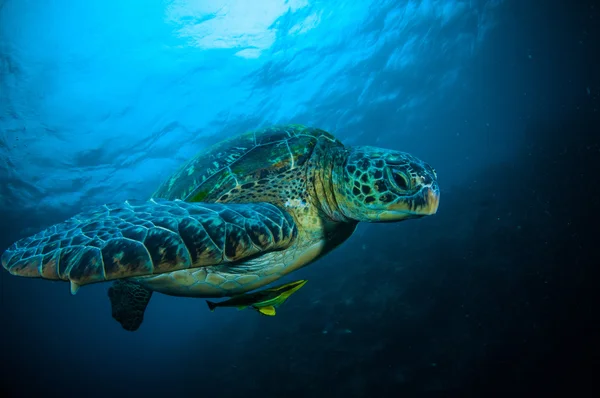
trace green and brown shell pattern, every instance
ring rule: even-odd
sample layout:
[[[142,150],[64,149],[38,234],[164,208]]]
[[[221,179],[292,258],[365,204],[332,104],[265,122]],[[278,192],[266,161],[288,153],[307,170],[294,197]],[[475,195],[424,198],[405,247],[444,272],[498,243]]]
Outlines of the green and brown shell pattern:
[[[287,171],[303,167],[310,156],[319,139],[322,138],[336,146],[342,146],[341,142],[325,131],[300,125],[282,125],[249,132],[221,142],[201,152],[182,167],[168,180],[157,189],[153,196],[172,200],[178,199],[190,202],[271,202],[276,196],[270,181],[274,176],[282,175]]]

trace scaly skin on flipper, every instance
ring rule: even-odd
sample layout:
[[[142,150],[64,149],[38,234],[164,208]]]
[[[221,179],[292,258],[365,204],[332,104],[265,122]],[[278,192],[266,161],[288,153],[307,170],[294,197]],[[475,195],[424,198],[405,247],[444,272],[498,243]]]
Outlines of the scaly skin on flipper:
[[[112,312],[112,317],[120,323],[125,330],[132,331],[137,330],[143,321],[144,313],[153,292],[145,288],[138,283],[125,280],[116,280],[108,290],[108,295],[111,302]]]
[[[104,206],[97,210],[80,214],[61,224],[55,225],[33,236],[16,242],[2,255],[2,265],[14,275],[71,281],[76,287],[86,284],[129,277],[163,274],[179,270],[223,264],[233,264],[241,259],[271,251],[286,249],[297,236],[297,228],[290,214],[268,203],[241,204],[189,203],[181,201],[151,200],[141,203]]]

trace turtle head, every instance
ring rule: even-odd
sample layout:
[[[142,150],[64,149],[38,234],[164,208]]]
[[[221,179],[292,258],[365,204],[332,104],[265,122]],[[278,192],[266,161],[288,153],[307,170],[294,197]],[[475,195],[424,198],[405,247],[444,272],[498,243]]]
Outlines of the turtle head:
[[[439,191],[436,172],[431,166],[410,154],[402,152],[364,146],[348,148],[346,158],[333,174],[333,185],[334,195],[340,212],[347,218],[359,221],[374,222],[394,222],[431,215],[437,212],[439,200]]]

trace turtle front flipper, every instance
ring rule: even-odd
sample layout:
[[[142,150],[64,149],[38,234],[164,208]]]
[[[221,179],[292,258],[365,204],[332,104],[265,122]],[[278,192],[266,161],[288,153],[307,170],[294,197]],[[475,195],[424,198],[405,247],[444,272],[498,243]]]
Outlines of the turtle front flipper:
[[[30,237],[17,241],[1,257],[2,266],[14,275],[70,281],[73,294],[84,284],[173,272],[178,270],[234,263],[252,256],[289,247],[297,235],[297,228],[290,214],[276,206],[266,203],[236,204],[192,203],[154,199],[146,202],[105,205],[91,211],[81,213],[64,222],[52,226]]]

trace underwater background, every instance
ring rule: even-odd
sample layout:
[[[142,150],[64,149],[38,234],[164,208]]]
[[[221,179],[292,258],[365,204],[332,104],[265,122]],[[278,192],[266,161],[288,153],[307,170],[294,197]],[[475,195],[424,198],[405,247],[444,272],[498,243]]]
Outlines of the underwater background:
[[[229,308],[209,313],[204,300],[154,295],[139,331],[128,332],[112,319],[106,284],[86,285],[73,297],[66,283],[15,277],[0,269],[0,396],[127,397],[171,396],[176,397],[303,396],[353,397],[527,395],[551,392],[582,396],[578,389],[591,388],[600,366],[597,337],[600,330],[593,271],[600,263],[598,244],[600,97],[600,7],[591,1],[447,0],[348,1],[284,0],[148,0],[142,1],[0,0],[0,253],[17,240],[66,219],[89,206],[149,197],[159,184],[200,149],[246,130],[282,123],[300,123],[328,130],[348,145],[373,145],[410,152],[436,167],[442,192],[437,215],[395,224],[361,224],[350,239],[326,257],[282,279],[310,281],[271,317]]]

